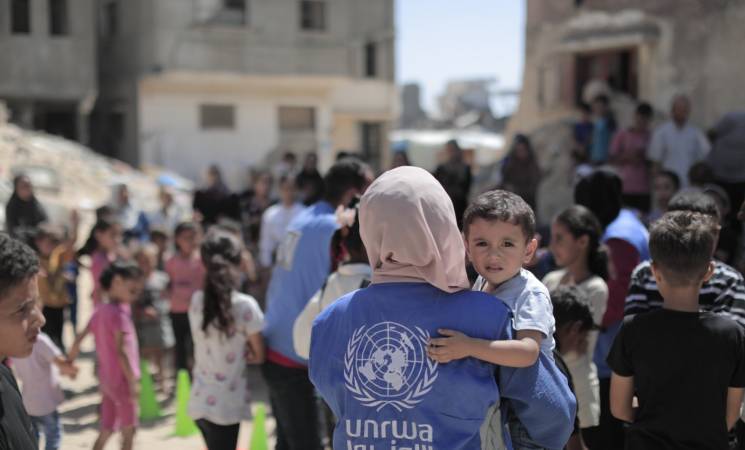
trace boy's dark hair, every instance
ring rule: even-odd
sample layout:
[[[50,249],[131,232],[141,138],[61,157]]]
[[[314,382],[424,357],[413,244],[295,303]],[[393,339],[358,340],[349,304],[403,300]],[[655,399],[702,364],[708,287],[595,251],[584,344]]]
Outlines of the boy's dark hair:
[[[579,107],[580,111],[586,114],[591,114],[592,110],[591,111],[591,107],[588,103],[582,102],[579,105]]]
[[[110,289],[113,279],[117,276],[125,280],[132,280],[142,277],[142,272],[139,267],[134,262],[126,261],[115,261],[108,266],[100,276],[100,280],[102,287],[106,290]]]
[[[569,324],[580,321],[580,331],[592,330],[595,326],[591,308],[586,294],[576,286],[560,286],[550,293],[551,301],[553,305],[553,313],[555,320],[557,329]]]
[[[678,173],[668,170],[662,170],[658,172],[656,176],[660,176],[667,177],[674,184],[675,188],[676,191],[680,189],[680,177],[676,174]]]
[[[529,205],[518,195],[508,191],[502,190],[493,190],[480,194],[467,208],[463,217],[463,226],[464,234],[468,236],[470,225],[478,218],[490,221],[498,221],[507,222],[520,227],[527,241],[530,241],[535,236],[536,223],[535,214]]]
[[[293,176],[289,174],[284,174],[279,177],[278,186],[281,186],[288,182],[292,183],[295,188],[296,186],[296,178]]]
[[[699,161],[691,166],[688,171],[688,177],[691,184],[695,186],[699,186],[715,182],[715,177],[713,169],[709,164],[703,161]]]
[[[198,226],[195,222],[188,221],[182,222],[177,225],[174,232],[174,238],[178,237],[181,234],[188,231],[197,232],[199,230]]]
[[[650,118],[653,116],[653,109],[649,103],[643,102],[636,107],[636,114],[637,114],[643,117]]]
[[[601,103],[607,106],[610,104],[610,100],[608,96],[604,94],[599,94],[593,98],[593,102],[595,103],[596,102]]]
[[[168,230],[164,227],[152,227],[150,230],[150,236],[151,240],[154,239],[161,238],[167,240],[169,239],[169,234]]]
[[[673,283],[688,286],[699,283],[706,272],[712,259],[716,238],[717,224],[710,216],[690,211],[673,211],[667,213],[651,226],[649,247],[654,269],[662,272]]]
[[[584,206],[594,213],[604,230],[611,222],[614,221],[621,211],[622,199],[622,180],[615,172],[605,169],[598,169],[583,178],[576,184],[574,191],[574,202]]]
[[[367,165],[356,158],[351,157],[347,157],[335,163],[326,174],[324,178],[324,199],[333,205],[338,205],[345,193],[352,188],[362,190],[366,182],[366,172],[369,170]]]
[[[5,233],[0,233],[0,298],[6,295],[9,290],[22,282],[38,273],[40,268],[38,256],[31,247],[20,241],[11,237]]]
[[[668,212],[676,211],[693,212],[705,215],[710,217],[719,223],[720,217],[719,209],[713,198],[701,191],[687,190],[674,195],[669,202],[668,207]]]

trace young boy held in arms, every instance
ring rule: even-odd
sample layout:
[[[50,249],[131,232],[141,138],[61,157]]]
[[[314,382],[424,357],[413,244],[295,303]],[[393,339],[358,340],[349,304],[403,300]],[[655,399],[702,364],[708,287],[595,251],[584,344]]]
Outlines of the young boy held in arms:
[[[466,210],[463,221],[464,239],[468,257],[480,275],[473,289],[490,293],[505,302],[513,314],[514,339],[495,341],[471,338],[457,331],[445,329],[438,330],[443,337],[432,339],[428,352],[430,357],[441,363],[468,357],[472,357],[507,368],[520,368],[533,367],[539,359],[544,368],[558,373],[553,357],[555,328],[550,297],[547,288],[530,272],[521,267],[533,258],[537,245],[535,235],[535,216],[529,205],[517,195],[503,190],[496,190],[483,193]],[[561,431],[549,430],[550,425],[538,416],[549,411],[537,411],[544,407],[536,400],[541,394],[531,401],[519,401],[507,408],[507,419],[514,448],[560,448],[565,444],[571,430],[576,410],[576,401],[569,388],[565,377],[562,385],[544,389],[549,392],[543,405],[560,409],[553,418],[554,424],[562,422],[558,414],[566,412],[566,426],[558,426]],[[521,423],[521,417],[530,417],[534,427]],[[506,398],[505,383],[501,383],[502,395]],[[517,403],[523,404],[518,412]]]
[[[709,217],[698,213],[675,211],[666,214],[653,225],[650,235],[651,268],[660,293],[664,300],[662,309],[626,318],[615,340],[607,361],[613,371],[610,394],[611,412],[619,419],[631,423],[626,436],[626,449],[728,449],[728,432],[738,419],[745,383],[745,335],[739,325],[730,319],[710,312],[700,311],[699,295],[702,284],[712,276],[714,269],[712,258],[718,225]],[[638,398],[638,409],[633,408],[633,396]]]

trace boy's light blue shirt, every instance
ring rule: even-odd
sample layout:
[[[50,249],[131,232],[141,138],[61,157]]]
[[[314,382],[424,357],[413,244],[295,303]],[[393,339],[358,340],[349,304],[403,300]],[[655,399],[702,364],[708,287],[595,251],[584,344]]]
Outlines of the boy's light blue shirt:
[[[527,330],[534,330],[539,331],[545,336],[540,347],[543,354],[553,360],[555,323],[550,296],[547,288],[529,271],[522,268],[517,275],[498,286],[496,290],[491,294],[500,299],[508,306],[513,314],[513,327],[514,331]],[[486,283],[485,279],[480,275],[473,287],[474,290],[482,291]]]

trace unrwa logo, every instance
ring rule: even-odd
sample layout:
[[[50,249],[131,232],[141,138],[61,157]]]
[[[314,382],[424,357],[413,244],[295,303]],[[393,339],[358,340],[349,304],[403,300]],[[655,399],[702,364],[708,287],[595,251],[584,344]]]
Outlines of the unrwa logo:
[[[413,331],[400,323],[385,321],[367,328],[363,326],[354,331],[346,349],[344,377],[346,387],[363,406],[374,407],[379,411],[386,406],[391,406],[400,412],[404,409],[414,408],[432,388],[437,376],[437,363],[427,357],[426,348],[430,337],[429,333],[416,326]]]

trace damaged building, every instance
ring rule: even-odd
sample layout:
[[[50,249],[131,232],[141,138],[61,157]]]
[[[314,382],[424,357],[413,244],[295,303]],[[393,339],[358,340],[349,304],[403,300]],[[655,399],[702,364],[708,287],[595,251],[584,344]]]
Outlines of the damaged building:
[[[519,106],[508,127],[508,136],[520,132],[531,133],[544,167],[551,168],[541,188],[545,194],[539,204],[539,213],[544,219],[572,200],[568,151],[572,141],[568,122],[577,115],[579,103],[590,100],[595,93],[604,91],[609,94],[621,126],[628,126],[636,101],[646,101],[655,107],[657,121],[666,118],[672,97],[680,93],[688,95],[692,103],[691,122],[706,130],[726,113],[742,108],[745,103],[745,90],[741,88],[745,67],[745,2],[736,0],[564,0],[558,1],[526,0],[525,67]]]
[[[689,95],[693,104],[692,121],[703,127],[709,126],[726,113],[745,105],[745,92],[742,88],[742,75],[745,71],[745,51],[741,45],[745,40],[745,2],[737,0],[576,0],[550,1],[527,0],[525,39],[525,67],[519,108],[509,129],[529,131],[574,112],[590,82],[599,80],[606,82],[614,96],[647,101],[659,112],[666,113],[671,99],[677,92]]]

